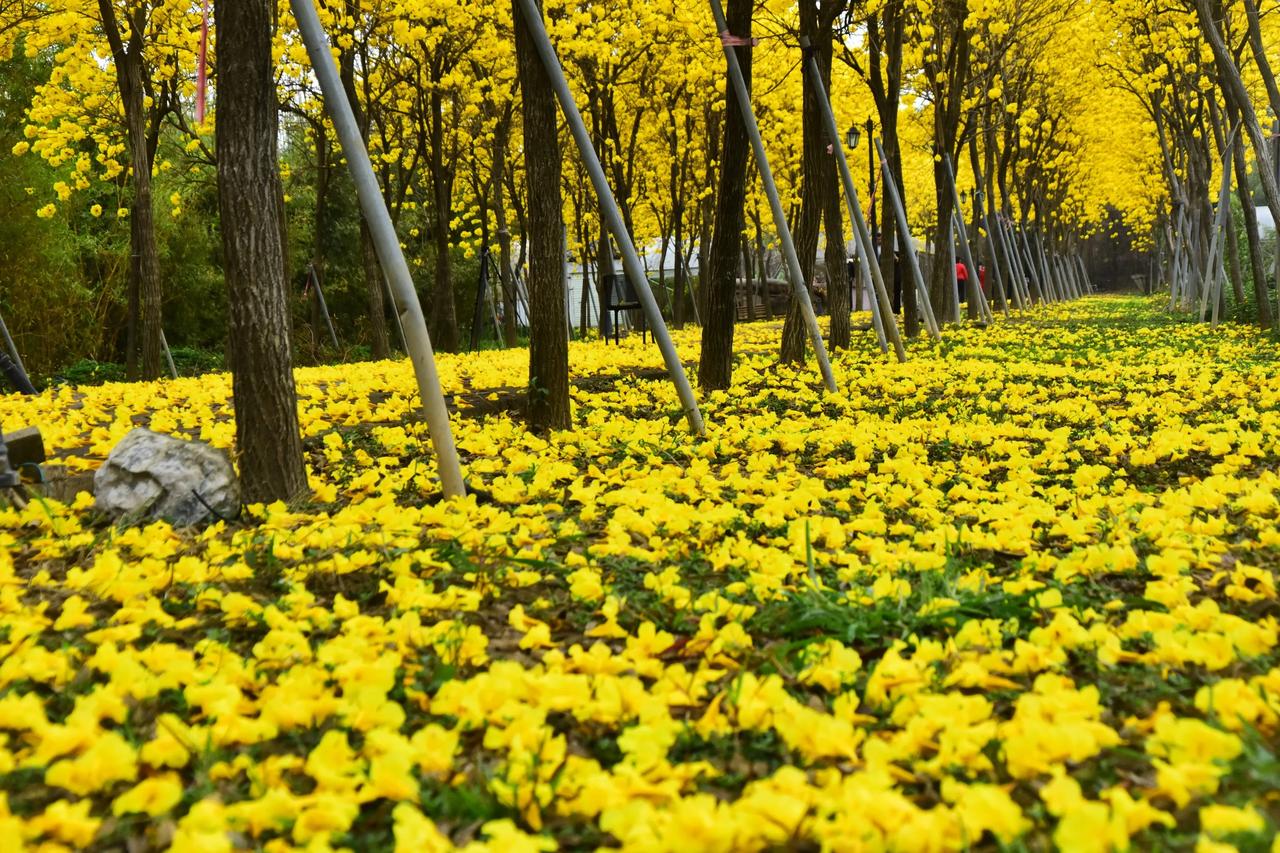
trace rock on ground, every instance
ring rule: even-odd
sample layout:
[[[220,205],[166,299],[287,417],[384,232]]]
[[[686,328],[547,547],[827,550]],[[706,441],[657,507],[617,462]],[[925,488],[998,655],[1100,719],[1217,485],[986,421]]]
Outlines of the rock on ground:
[[[116,517],[127,516],[133,518],[162,517],[177,526],[194,525],[214,520],[214,516],[229,518],[238,515],[240,504],[239,487],[235,472],[225,454],[202,442],[186,441],[141,428],[132,431],[115,447],[94,477],[96,505],[99,510]]]

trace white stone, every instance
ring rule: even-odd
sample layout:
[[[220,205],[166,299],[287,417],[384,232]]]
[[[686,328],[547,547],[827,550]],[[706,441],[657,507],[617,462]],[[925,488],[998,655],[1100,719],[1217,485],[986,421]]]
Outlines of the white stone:
[[[194,525],[214,521],[214,515],[230,519],[238,514],[240,506],[239,487],[235,472],[225,454],[204,443],[178,439],[139,427],[130,432],[112,451],[94,478],[96,508],[109,515],[134,519],[161,517],[178,526]]]

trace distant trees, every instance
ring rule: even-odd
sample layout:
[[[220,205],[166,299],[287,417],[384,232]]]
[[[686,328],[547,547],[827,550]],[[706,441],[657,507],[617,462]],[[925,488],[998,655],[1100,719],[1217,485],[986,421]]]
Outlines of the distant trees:
[[[862,207],[876,215],[886,282],[901,281],[907,333],[917,331],[916,290],[894,265],[908,245],[946,252],[954,200],[939,188],[936,154],[950,154],[963,192],[973,188],[975,167],[983,166],[987,213],[1033,222],[1033,233],[1061,248],[1102,221],[1108,204],[1137,231],[1165,234],[1167,196],[1192,195],[1202,217],[1217,160],[1206,92],[1224,119],[1278,99],[1267,58],[1268,21],[1252,3],[1156,8],[1142,0],[1062,5],[1040,0],[863,2],[859,0],[810,0],[757,18],[752,4],[738,9],[768,38],[739,54],[754,69],[756,112],[809,278],[825,277],[812,259],[826,231],[827,302],[835,308],[832,344],[848,341],[843,221],[830,153],[796,68],[801,30],[818,45],[840,127],[874,118],[872,134],[882,137],[896,188],[907,197],[913,235],[899,234],[877,167]],[[214,126],[193,121],[198,0],[51,0],[37,4],[0,0],[0,57],[16,51],[47,64],[49,76],[25,105],[26,133],[7,148],[37,153],[51,171],[21,201],[18,216],[58,217],[103,238],[97,247],[68,247],[88,311],[77,312],[76,347],[133,363],[137,375],[158,372],[161,317],[178,326],[174,342],[221,347],[228,306],[210,287],[224,266],[215,197]],[[319,0],[320,17],[331,33],[343,81],[357,108],[385,199],[424,297],[433,341],[440,350],[456,349],[472,316],[480,251],[495,253],[505,342],[550,308],[552,250],[534,248],[556,228],[596,288],[612,262],[587,176],[572,157],[555,173],[549,154],[572,150],[563,125],[542,125],[513,48],[513,10],[501,0]],[[698,380],[709,389],[729,383],[738,288],[769,313],[767,256],[774,240],[731,101],[723,98],[724,61],[700,0],[648,0],[625,8],[571,1],[548,18],[552,37],[636,244],[659,249],[657,300],[675,326],[696,318],[706,325]],[[382,274],[373,255],[285,3],[271,45],[278,61],[276,100],[282,112],[282,216],[286,283],[299,293],[308,263],[319,267],[345,352],[329,353],[328,338],[303,350],[310,358],[388,354],[393,337]],[[1201,31],[1203,17],[1221,33],[1227,67],[1244,69],[1245,103]],[[934,263],[935,300],[952,299],[951,270]],[[36,312],[18,304],[12,325],[21,337],[34,328]],[[579,328],[600,308],[597,293],[572,306]],[[783,334],[791,358],[804,351],[795,316]],[[969,229],[980,255],[997,252],[975,217]],[[859,190],[868,190],[865,145],[852,153]],[[317,324],[297,299],[285,300],[300,330]],[[225,95],[215,52],[214,90]]]

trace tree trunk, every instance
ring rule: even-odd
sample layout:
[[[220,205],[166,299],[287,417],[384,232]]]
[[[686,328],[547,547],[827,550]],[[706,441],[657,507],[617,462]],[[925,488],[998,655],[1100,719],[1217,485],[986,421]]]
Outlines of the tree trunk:
[[[330,177],[329,154],[329,146],[323,123],[317,123],[315,127],[316,161],[316,195],[314,213],[313,243],[311,257],[311,262],[317,276],[323,277],[326,244],[328,236],[326,230],[328,191]],[[311,297],[309,307],[312,359],[319,364],[322,335],[321,324],[324,320],[321,315],[318,289]]]
[[[613,251],[603,212],[600,219],[600,235],[597,244],[597,286],[600,309],[598,316],[598,325],[601,337],[606,340],[611,334],[615,334],[613,313],[605,308],[615,301],[613,291],[616,272],[613,260]]]
[[[431,141],[430,166],[435,207],[436,226],[433,231],[435,248],[434,283],[432,292],[430,336],[435,350],[443,352],[457,352],[459,344],[459,337],[453,293],[450,235],[452,188],[454,170],[450,158],[446,158],[444,150],[443,97],[438,82],[430,95],[431,117]]]
[[[833,157],[828,151],[828,144],[823,114],[818,98],[828,96],[815,93],[812,86],[804,86],[802,97],[802,134],[803,168],[801,206],[795,232],[795,244],[804,285],[812,287],[819,233],[828,197],[832,188],[837,187]],[[817,0],[802,0],[799,6],[801,35],[808,37],[824,81],[824,88],[829,89],[831,54],[831,26],[822,26],[831,6],[828,2],[820,9]],[[804,359],[807,335],[802,311],[793,289],[782,334],[780,357],[784,363],[800,363]]]
[[[365,285],[371,355],[376,360],[387,359],[390,355],[382,274],[367,223],[362,213],[360,219],[360,245],[361,265]],[[362,140],[367,146],[369,137],[369,125],[366,111],[362,106],[356,90],[354,71],[354,49],[344,49],[339,58],[339,71],[344,90],[360,131]]]
[[[881,128],[882,143],[899,197],[906,200],[902,175],[898,120],[902,73],[905,10],[901,4],[890,3],[884,6],[879,16],[869,21],[868,36],[871,48],[869,55],[869,79]],[[886,189],[880,193],[880,240],[877,248],[883,281],[893,290],[895,306],[900,304],[903,312],[903,327],[908,338],[915,338],[920,332],[917,295],[914,283],[908,280],[907,263],[902,252],[915,250],[909,234],[899,235],[896,218]]]
[[[1257,307],[1259,325],[1264,328],[1271,328],[1273,317],[1267,287],[1267,277],[1258,227],[1257,215],[1252,196],[1248,188],[1247,169],[1243,144],[1235,144],[1233,152],[1233,164],[1237,179],[1237,193],[1242,206],[1245,233],[1253,282],[1253,290]],[[1234,126],[1239,113],[1229,100],[1226,107],[1228,125]]]
[[[1240,72],[1227,50],[1211,9],[1209,0],[1196,0],[1195,5],[1202,33],[1208,41],[1214,54],[1220,83],[1226,97],[1233,100],[1242,118],[1253,147],[1266,200],[1274,221],[1280,224],[1280,183],[1272,170],[1273,165],[1271,153]]]
[[[495,130],[493,143],[494,197],[494,208],[499,248],[499,275],[502,294],[504,344],[508,347],[513,347],[518,343],[517,312],[512,267],[510,232],[507,227],[505,193],[507,138],[510,131],[510,117],[504,117]]]
[[[571,425],[568,372],[568,341],[565,333],[563,259],[564,236],[561,197],[561,151],[558,138],[556,104],[551,82],[538,56],[519,1],[513,0],[513,15],[519,79],[523,93],[523,119],[524,151],[537,153],[526,157],[527,214],[529,249],[528,283],[530,315],[529,419],[530,427],[568,429]]]
[[[673,213],[674,230],[673,313],[673,323],[676,329],[683,329],[685,321],[686,285],[686,269],[683,263],[684,251],[683,218],[683,206],[678,206]]]
[[[825,238],[824,261],[826,269],[828,296],[828,309],[830,317],[829,342],[832,350],[847,349],[850,345],[851,280],[849,276],[844,237],[840,195],[835,192],[828,191],[824,204],[824,220]]]
[[[219,202],[230,311],[230,349],[238,451],[243,498],[250,502],[294,499],[307,491],[298,418],[289,329],[288,299],[279,226],[280,181],[277,158],[278,118],[275,78],[273,73],[271,28],[273,4],[265,0],[215,0],[220,33],[218,126],[217,143]]]
[[[736,268],[742,238],[746,172],[749,153],[745,122],[726,76],[726,97],[715,220],[709,255],[700,275],[703,330],[699,368],[699,385],[704,391],[723,390],[729,387],[732,379],[733,335],[736,318]],[[750,39],[752,20],[753,0],[727,0],[726,23],[733,36]],[[735,48],[748,89],[751,85],[752,59],[750,48]]]
[[[1244,0],[1249,43],[1259,72],[1267,91],[1269,103],[1273,112],[1280,118],[1280,90],[1265,50],[1262,38],[1258,10],[1254,0]]]
[[[385,312],[384,290],[381,279],[382,274],[368,226],[362,215],[360,225],[360,244],[361,264],[365,285],[369,330],[369,340],[372,359],[379,360],[389,358],[390,352]]]
[[[145,71],[143,54],[146,26],[146,6],[138,5],[129,22],[129,42],[125,45],[113,4],[108,0],[98,0],[100,19],[110,45],[126,119],[134,194],[130,210],[131,261],[130,268],[129,315],[130,325],[127,343],[127,373],[130,378],[154,379],[160,375],[162,367],[162,290],[152,202],[152,156],[148,141],[144,80]],[[139,347],[141,351],[141,371],[137,370]]]

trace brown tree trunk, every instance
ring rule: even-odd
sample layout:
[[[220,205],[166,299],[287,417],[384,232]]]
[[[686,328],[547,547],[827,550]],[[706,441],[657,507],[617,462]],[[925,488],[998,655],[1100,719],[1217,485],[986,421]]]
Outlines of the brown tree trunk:
[[[562,163],[557,128],[556,103],[551,83],[538,57],[519,1],[512,0],[519,81],[523,92],[523,129],[526,158],[527,217],[529,250],[528,284],[530,319],[529,419],[532,428],[567,428],[571,426],[568,373],[568,343],[565,331],[565,299],[562,256],[564,241],[560,184]]]
[[[1265,50],[1262,38],[1258,9],[1254,0],[1244,0],[1248,39],[1259,72],[1264,82],[1272,111],[1280,118],[1280,90]]]
[[[152,155],[148,140],[148,122],[144,83],[145,70],[143,53],[148,11],[146,4],[138,4],[128,22],[129,40],[125,45],[113,3],[108,0],[98,0],[99,15],[111,49],[126,119],[134,194],[130,210],[131,254],[129,293],[129,330],[126,355],[127,375],[131,378],[153,379],[160,375],[162,367],[162,290],[153,212],[151,175]],[[138,370],[138,349],[141,349],[141,371]]]
[[[499,247],[499,270],[503,312],[502,331],[505,345],[512,348],[518,343],[517,311],[512,273],[511,242],[507,224],[505,194],[507,139],[510,129],[510,116],[505,116],[495,130],[493,144],[494,196],[493,200]]]
[[[1254,149],[1259,174],[1267,203],[1274,220],[1280,224],[1280,183],[1273,171],[1272,155],[1260,125],[1250,97],[1242,79],[1241,72],[1228,52],[1214,16],[1219,7],[1215,2],[1211,7],[1210,0],[1194,0],[1201,31],[1213,51],[1218,72],[1219,82],[1225,96],[1235,104]]]
[[[742,237],[746,171],[749,152],[745,121],[732,92],[731,83],[726,79],[726,98],[715,218],[708,258],[704,255],[700,278],[703,329],[699,368],[699,385],[705,391],[728,389],[732,381],[733,337],[736,314],[736,270]],[[735,37],[750,38],[753,6],[752,0],[727,0],[726,25]],[[735,48],[749,91],[752,77],[752,58],[750,48]]]
[[[829,191],[824,203],[824,221],[825,239],[824,260],[827,278],[828,308],[830,318],[829,343],[832,350],[847,349],[850,345],[851,330],[850,323],[852,281],[849,275],[845,246],[840,196],[837,192]]]
[[[606,339],[611,335],[615,334],[613,313],[604,309],[614,301],[613,286],[615,272],[612,246],[602,214],[600,222],[600,234],[596,245],[597,253],[597,292],[600,309],[598,316],[598,327],[602,338]]]
[[[390,355],[382,274],[366,220],[361,213],[360,222],[360,243],[361,265],[365,285],[371,355],[376,360],[387,359]],[[356,91],[354,72],[354,49],[342,50],[339,59],[339,70],[344,89],[360,130],[363,142],[367,145],[369,137],[369,127],[367,114]],[[348,14],[358,14],[358,4],[348,3]]]
[[[361,215],[360,230],[360,243],[361,265],[365,286],[369,328],[369,340],[372,359],[379,360],[389,358],[390,351],[385,312],[384,288],[382,282],[382,273],[367,223]]]
[[[215,0],[220,40],[219,62],[220,90],[217,143],[219,202],[230,311],[230,353],[242,494],[247,502],[290,500],[305,494],[307,488],[298,419],[289,330],[289,310],[279,226],[280,180],[277,162],[278,117],[271,37],[272,5],[268,0]]]
[[[683,206],[675,208],[674,215],[674,261],[673,284],[674,303],[673,310],[673,322],[676,329],[683,329],[685,322],[686,287],[686,275],[683,263],[684,244],[683,225]]]
[[[828,196],[836,184],[834,159],[827,149],[830,142],[827,138],[819,96],[811,86],[803,86],[802,102],[803,172],[800,212],[795,230],[795,245],[805,286],[812,287],[819,233]],[[799,6],[800,31],[812,44],[825,85],[829,88],[831,54],[831,10],[836,4],[824,3],[820,9],[818,0],[802,0]],[[780,355],[784,363],[801,363],[805,355],[807,333],[799,301],[794,295],[794,283],[783,328]]]
[[[1233,150],[1233,164],[1237,180],[1237,193],[1241,204],[1255,300],[1257,307],[1259,326],[1269,329],[1274,321],[1267,288],[1267,277],[1258,227],[1258,221],[1253,199],[1248,187],[1247,170],[1243,142],[1238,141]],[[1238,112],[1229,98],[1226,104],[1227,124],[1233,127],[1238,119]]]
[[[879,16],[869,21],[868,36],[871,48],[868,58],[869,72],[868,80],[875,100],[883,146],[899,197],[906,199],[902,177],[898,121],[902,74],[905,11],[901,4],[885,4]],[[880,233],[879,260],[883,279],[903,311],[903,329],[908,338],[915,338],[919,333],[917,293],[909,275],[903,251],[915,251],[909,235],[898,235],[897,223],[887,190],[882,187],[879,196]],[[877,180],[883,181],[883,169],[876,169]]]
[[[833,325],[837,323],[832,293],[848,286],[845,265],[845,240],[841,233],[840,198],[836,174],[836,160],[830,146],[840,145],[840,140],[828,140],[821,99],[828,99],[831,86],[832,25],[844,6],[843,0],[805,0],[800,5],[800,34],[808,37],[823,80],[823,93],[814,92],[812,86],[805,86],[801,115],[804,137],[804,184],[800,199],[800,221],[796,229],[796,250],[800,257],[800,271],[811,292],[818,251],[818,234],[825,221],[827,229],[827,251],[836,256],[824,256],[827,272],[827,304]],[[798,362],[804,360],[806,332],[804,318],[796,298],[792,295],[782,330],[782,361]],[[844,292],[836,297],[844,314],[841,346],[849,346],[849,299]]]
[[[435,206],[436,227],[433,232],[435,245],[434,284],[432,292],[430,337],[436,350],[444,352],[457,352],[459,343],[459,337],[453,293],[450,233],[452,188],[454,171],[450,160],[444,153],[443,98],[438,82],[430,95],[431,117],[431,141],[430,166]]]

